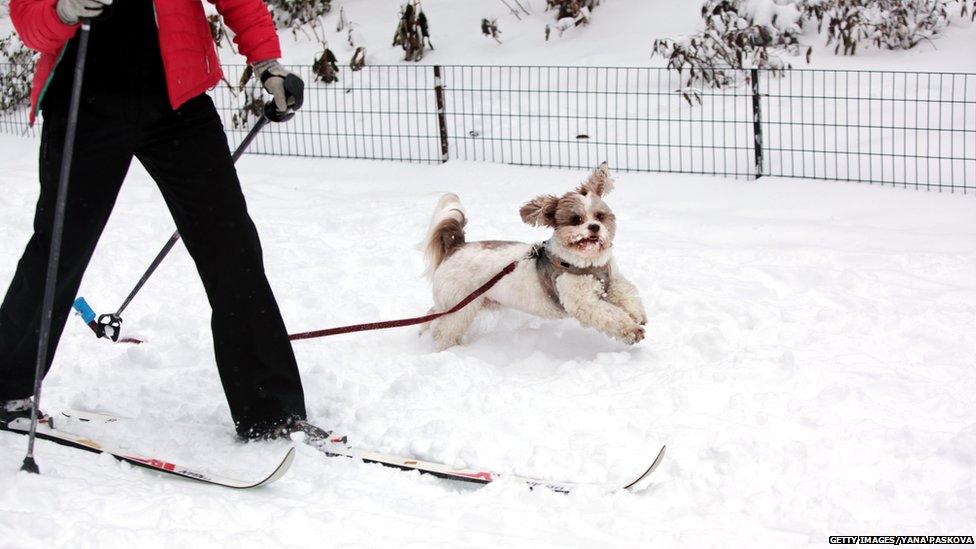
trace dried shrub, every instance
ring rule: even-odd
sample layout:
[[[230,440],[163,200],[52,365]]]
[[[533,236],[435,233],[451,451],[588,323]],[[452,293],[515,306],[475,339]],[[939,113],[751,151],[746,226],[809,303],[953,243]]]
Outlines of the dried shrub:
[[[600,4],[600,0],[547,0],[546,11],[552,11],[555,15],[556,20],[555,27],[560,36],[568,29],[588,24],[592,10]],[[548,41],[552,28],[548,24],[545,29],[546,40]]]
[[[434,49],[430,39],[428,20],[420,5],[419,0],[413,0],[400,8],[399,19],[393,39],[393,45],[401,47],[405,53],[404,61],[421,61],[426,47]]]
[[[337,61],[335,56],[329,48],[325,48],[319,57],[315,59],[312,68],[313,73],[316,75],[316,80],[329,84],[339,81]]]
[[[227,83],[228,88],[237,99],[238,103],[237,109],[232,115],[231,123],[233,128],[238,129],[250,127],[254,121],[263,116],[266,99],[266,94],[259,78],[254,78],[253,69],[250,65],[245,68],[239,81],[236,86]]]
[[[366,62],[366,52],[365,48],[361,47],[357,47],[352,56],[350,60],[349,66],[352,71],[359,71],[365,66]]]
[[[796,23],[788,22],[780,27],[774,17],[771,25],[757,24],[752,15],[745,13],[739,0],[707,0],[701,12],[706,25],[706,30],[685,40],[659,39],[653,42],[653,54],[668,58],[668,67],[676,70],[684,76],[684,84],[689,87],[697,85],[720,87],[739,84],[742,68],[753,67],[780,71],[791,68],[790,64],[782,59],[777,53],[786,52],[792,55],[805,55],[808,61],[812,49],[801,44],[799,40],[801,29]]]
[[[958,4],[961,16],[976,19],[976,0],[795,0],[785,3],[768,0],[705,0],[701,13],[706,28],[703,32],[681,40],[664,38],[653,41],[652,55],[660,55],[668,60],[667,66],[682,73],[686,89],[701,86],[721,87],[738,84],[742,76],[742,68],[770,69],[775,72],[790,68],[790,64],[781,58],[781,54],[804,57],[809,62],[812,49],[799,41],[804,28],[815,26],[818,32],[827,34],[827,45],[833,44],[836,54],[852,55],[867,46],[889,49],[910,49],[942,32],[950,23],[951,15]],[[757,23],[752,11],[758,6],[772,7],[790,12],[793,16],[787,20],[778,20],[776,15],[767,23]]]
[[[847,0],[843,1],[811,0],[801,0],[798,4],[806,19],[817,22],[818,31],[826,30],[828,45],[835,44],[834,53],[853,56],[858,49],[868,45],[891,50],[912,48],[924,41],[929,41],[944,30],[949,24],[954,0]],[[972,0],[960,1],[962,17],[971,9]]]
[[[481,22],[481,31],[483,35],[492,38],[500,44],[502,43],[499,38],[501,32],[498,27],[497,19],[491,19],[483,18]]]
[[[36,66],[38,55],[21,43],[16,34],[12,33],[0,39],[0,113],[7,113],[25,107],[29,104],[32,79]]]
[[[277,29],[291,29],[295,34],[302,27],[318,20],[332,9],[332,0],[265,0],[271,11]]]

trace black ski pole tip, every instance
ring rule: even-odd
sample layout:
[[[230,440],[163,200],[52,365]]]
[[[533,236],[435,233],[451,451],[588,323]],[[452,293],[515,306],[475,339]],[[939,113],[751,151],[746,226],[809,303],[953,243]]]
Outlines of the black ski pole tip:
[[[20,471],[25,471],[32,474],[39,474],[39,469],[33,456],[26,456],[21,467]]]

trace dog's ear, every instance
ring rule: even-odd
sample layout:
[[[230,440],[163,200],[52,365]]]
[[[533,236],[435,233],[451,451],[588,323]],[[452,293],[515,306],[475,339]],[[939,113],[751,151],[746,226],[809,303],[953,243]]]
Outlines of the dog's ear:
[[[598,196],[602,197],[610,193],[614,187],[614,182],[610,174],[607,163],[603,162],[594,170],[586,181],[578,187],[577,192],[585,196],[592,192]]]
[[[555,215],[559,200],[557,197],[550,195],[543,195],[537,197],[523,205],[520,209],[519,213],[523,222],[533,226],[539,226],[556,227],[556,222]]]

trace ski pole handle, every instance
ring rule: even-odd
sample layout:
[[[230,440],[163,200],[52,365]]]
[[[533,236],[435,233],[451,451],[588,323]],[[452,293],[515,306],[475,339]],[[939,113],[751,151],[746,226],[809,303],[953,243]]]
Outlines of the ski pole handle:
[[[285,112],[280,112],[273,99],[264,104],[264,116],[269,120],[273,122],[286,122],[294,117],[305,101],[305,83],[296,75],[290,73],[284,76],[284,80],[282,86],[287,97],[292,100],[292,103]],[[264,80],[260,81],[263,85]]]
[[[289,107],[287,111],[283,112],[278,111],[273,99],[265,103],[264,112],[264,118],[273,122],[279,123],[288,121],[293,118],[296,112],[293,108]]]

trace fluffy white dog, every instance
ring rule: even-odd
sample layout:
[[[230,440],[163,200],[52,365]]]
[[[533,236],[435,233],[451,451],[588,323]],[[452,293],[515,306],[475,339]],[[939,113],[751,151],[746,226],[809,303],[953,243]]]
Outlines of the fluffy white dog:
[[[434,310],[448,310],[512,262],[521,259],[514,271],[483,295],[458,312],[436,319],[430,326],[437,349],[445,349],[459,343],[475,317],[484,309],[507,307],[545,318],[574,317],[582,324],[628,344],[635,344],[643,339],[646,314],[635,286],[621,275],[612,258],[612,249],[616,228],[615,216],[602,198],[613,189],[613,181],[604,162],[577,189],[560,197],[549,195],[539,196],[520,207],[521,218],[526,224],[553,228],[553,236],[539,245],[507,241],[465,242],[466,215],[457,194],[446,194],[439,200],[432,218],[425,245],[425,256],[433,284]]]

